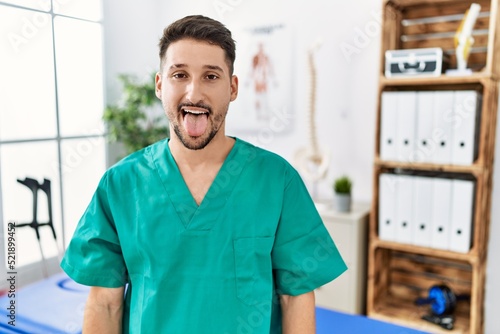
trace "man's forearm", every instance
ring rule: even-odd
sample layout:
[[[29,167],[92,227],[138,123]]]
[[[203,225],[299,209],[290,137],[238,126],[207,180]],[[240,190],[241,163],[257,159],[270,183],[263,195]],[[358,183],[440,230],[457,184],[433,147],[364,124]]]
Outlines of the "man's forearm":
[[[103,293],[101,288],[101,295],[95,294],[91,288],[91,290],[85,308],[82,334],[104,333],[109,334],[122,334],[123,303],[120,301],[113,303],[109,303],[103,302]]]
[[[122,311],[112,311],[106,308],[88,306],[85,310],[84,316],[83,329],[82,333],[85,334],[97,333],[122,334]]]
[[[315,334],[315,300],[314,291],[297,296],[281,295],[282,318],[283,334]]]

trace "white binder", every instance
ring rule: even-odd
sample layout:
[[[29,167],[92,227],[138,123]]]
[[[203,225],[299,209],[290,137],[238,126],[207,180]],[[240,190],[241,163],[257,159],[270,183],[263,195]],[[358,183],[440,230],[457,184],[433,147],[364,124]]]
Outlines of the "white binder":
[[[396,175],[383,173],[379,175],[379,185],[378,230],[379,237],[381,240],[392,241],[396,241],[395,232],[395,225],[396,221],[395,217],[396,211],[396,199],[397,177]]]
[[[419,177],[414,178],[414,216],[413,223],[412,244],[425,247],[430,247],[431,245],[432,212],[433,194],[433,178],[427,177]]]
[[[414,189],[413,185],[415,177],[407,175],[399,175],[397,183],[396,200],[396,229],[395,233],[397,242],[412,244],[413,220],[413,195]]]
[[[452,163],[458,165],[469,165],[473,163],[476,157],[477,150],[476,135],[476,127],[479,114],[478,105],[478,95],[476,91],[455,91],[455,106],[453,114],[453,122],[452,159]]]
[[[416,151],[415,134],[416,130],[415,123],[416,125],[417,92],[413,91],[409,91],[407,92],[398,92],[397,105],[397,121],[396,140],[397,160],[405,162],[413,162]]]
[[[436,143],[435,153],[433,156],[433,162],[437,164],[451,164],[451,155],[453,119],[453,111],[454,91],[439,91],[435,93],[434,106],[434,115],[433,138]]]
[[[431,247],[439,249],[448,250],[450,242],[450,235],[449,231],[451,227],[451,207],[452,185],[452,180],[440,178],[433,178],[433,195],[432,218],[431,243]]]
[[[397,159],[396,142],[397,116],[398,118],[397,105],[398,92],[383,92],[381,98],[381,105],[380,148],[380,158],[383,160],[394,161]]]
[[[474,182],[467,180],[453,180],[452,187],[453,191],[452,200],[452,217],[450,243],[449,248],[450,250],[462,253],[466,253],[470,250],[472,233],[473,212],[474,202]]]
[[[436,146],[436,142],[433,139],[433,128],[434,106],[434,97],[436,92],[431,91],[429,92],[418,92],[417,99],[417,118],[416,141],[417,149],[413,160],[417,162],[428,163],[433,162]]]

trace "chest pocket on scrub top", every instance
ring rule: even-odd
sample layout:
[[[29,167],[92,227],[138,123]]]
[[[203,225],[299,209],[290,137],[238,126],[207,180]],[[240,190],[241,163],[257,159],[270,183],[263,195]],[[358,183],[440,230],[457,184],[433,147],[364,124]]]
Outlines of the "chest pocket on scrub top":
[[[234,248],[237,297],[248,305],[253,305],[260,302],[271,300],[273,281],[271,253],[274,241],[274,237],[254,237],[252,238],[241,238],[233,240]]]

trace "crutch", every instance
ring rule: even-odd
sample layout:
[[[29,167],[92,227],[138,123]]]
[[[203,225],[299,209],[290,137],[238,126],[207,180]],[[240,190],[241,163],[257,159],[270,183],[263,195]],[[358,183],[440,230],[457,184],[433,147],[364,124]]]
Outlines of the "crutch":
[[[57,241],[57,237],[55,229],[53,224],[52,207],[51,186],[51,181],[45,178],[44,177],[44,182],[38,187],[46,194],[47,198],[48,208],[48,222],[46,223],[39,224],[39,226],[48,225],[51,229],[54,240],[57,248],[58,257],[59,263],[62,259],[62,255],[61,250]]]
[[[58,256],[60,259],[60,252],[57,243],[56,235],[55,230],[53,226],[52,219],[51,193],[50,180],[44,179],[44,182],[41,186],[38,181],[34,179],[26,177],[25,180],[16,180],[20,183],[24,185],[29,188],[32,192],[33,200],[33,204],[32,221],[28,223],[23,223],[15,225],[18,227],[22,227],[29,226],[35,230],[40,252],[42,258],[43,264],[42,268],[44,277],[48,277],[48,271],[47,266],[46,259],[44,255],[42,246],[39,228],[47,225],[51,227],[58,251]],[[47,195],[48,199],[48,205],[49,221],[46,223],[40,223],[38,220],[37,210],[38,208],[38,189],[42,189]]]

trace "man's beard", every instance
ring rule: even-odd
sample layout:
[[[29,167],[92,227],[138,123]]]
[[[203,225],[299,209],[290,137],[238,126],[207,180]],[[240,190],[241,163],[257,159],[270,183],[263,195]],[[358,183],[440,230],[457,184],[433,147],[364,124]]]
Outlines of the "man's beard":
[[[179,125],[175,125],[174,128],[174,132],[185,147],[192,150],[199,150],[205,148],[211,141],[214,138],[218,131],[218,129],[214,128],[212,128],[212,129],[208,136],[203,141],[199,142],[189,142],[189,140],[183,136],[183,135],[180,129]]]
[[[212,128],[210,132],[206,138],[199,142],[199,138],[191,138],[186,132],[185,137],[181,130],[182,125],[182,121],[172,126],[176,135],[183,145],[187,148],[191,150],[199,150],[205,148],[212,140],[217,134],[223,123],[221,120],[226,116],[229,103],[227,104],[225,113],[216,115],[213,120]],[[191,106],[203,108],[209,111],[209,114],[212,114],[212,108],[208,105],[200,103],[196,104],[190,103],[180,103],[177,108],[178,115],[182,115],[182,108]],[[166,107],[164,104],[164,109],[167,110]],[[168,117],[169,113],[167,113],[167,116],[170,120],[170,117]],[[222,122],[219,125],[218,122]],[[171,117],[174,118],[173,114]]]

